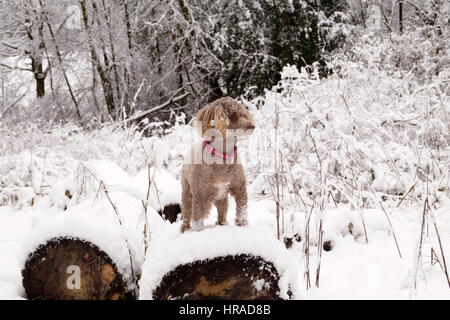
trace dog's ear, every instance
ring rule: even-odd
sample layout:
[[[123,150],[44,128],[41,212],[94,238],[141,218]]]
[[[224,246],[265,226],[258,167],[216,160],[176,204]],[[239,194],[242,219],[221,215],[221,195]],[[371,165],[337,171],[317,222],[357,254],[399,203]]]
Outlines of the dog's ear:
[[[228,122],[228,118],[221,105],[213,103],[203,108],[197,115],[195,119],[194,125],[198,130],[202,137],[204,136],[206,131],[213,129],[217,130],[221,132],[223,137],[225,137]]]

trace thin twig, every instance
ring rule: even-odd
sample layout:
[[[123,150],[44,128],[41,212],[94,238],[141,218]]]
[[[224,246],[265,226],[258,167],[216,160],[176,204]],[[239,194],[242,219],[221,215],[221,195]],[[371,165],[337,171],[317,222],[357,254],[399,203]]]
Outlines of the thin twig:
[[[321,261],[323,246],[323,221],[324,220],[320,219],[319,232],[318,251],[318,264],[316,274],[316,287],[319,288],[319,281],[320,275]]]
[[[134,121],[148,115],[172,104],[189,96],[191,94],[188,92],[176,97],[171,97],[169,100],[162,104],[151,109],[138,114],[130,118],[126,119],[125,119],[121,122],[127,122]]]
[[[379,200],[379,203],[389,223],[391,231],[392,231],[393,237],[395,241],[398,251],[400,258],[402,258],[401,252],[399,246],[395,232],[392,224],[388,214],[384,208],[381,202]]]
[[[426,221],[426,217],[428,201],[428,198],[425,199],[422,220],[420,235],[418,247],[417,257],[416,261],[415,266],[413,277],[414,283],[413,281],[414,290],[418,289],[417,288],[417,274],[421,259],[422,253],[422,249],[424,238],[425,227]]]
[[[417,180],[414,184],[408,191],[401,199],[397,205],[397,207],[396,205],[397,209],[404,200],[408,194],[414,190],[418,182]]]
[[[110,197],[109,195],[109,191],[107,190],[106,186],[103,181],[98,179],[84,164],[80,164],[84,167],[85,171],[89,173],[95,180],[99,182],[99,190],[102,189],[113,209],[115,214],[116,220],[122,228],[123,224],[122,219],[120,215],[119,211],[117,207]],[[124,239],[129,256],[131,272],[132,281],[134,285],[138,286],[137,280],[135,276],[133,259],[129,244],[128,245],[128,240],[129,239],[125,238]]]
[[[433,222],[434,226],[437,236],[443,262],[444,272],[446,276],[447,282],[450,289],[450,280],[447,268],[444,252],[442,244],[440,235],[438,229],[435,219],[433,219]]]

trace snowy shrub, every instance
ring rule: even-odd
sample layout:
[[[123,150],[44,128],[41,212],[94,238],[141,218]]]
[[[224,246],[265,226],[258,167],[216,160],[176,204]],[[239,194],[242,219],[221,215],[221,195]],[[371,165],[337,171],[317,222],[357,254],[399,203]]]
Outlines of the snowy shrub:
[[[266,173],[267,193],[274,193],[275,179],[285,192],[297,193],[304,204],[320,203],[332,206],[342,203],[350,203],[354,209],[365,207],[377,207],[380,200],[392,200],[395,204],[418,182],[412,194],[415,199],[425,197],[426,190],[439,190],[448,192],[448,153],[449,141],[446,104],[436,88],[440,86],[439,79],[431,85],[422,86],[418,83],[391,76],[378,65],[368,62],[367,70],[361,70],[361,65],[347,60],[335,60],[332,65],[339,68],[339,74],[324,80],[319,78],[317,64],[309,69],[303,68],[300,72],[294,67],[285,67],[282,73],[282,81],[262,97],[248,102],[256,112],[256,117],[260,128],[249,144],[259,156],[250,159],[250,172],[255,176],[266,169],[273,170]]]
[[[34,195],[42,196],[48,194],[52,186],[63,179],[71,176],[77,165],[77,161],[82,161],[92,159],[107,159],[115,162],[124,169],[131,173],[136,173],[146,166],[145,155],[141,146],[141,135],[133,128],[125,128],[115,125],[107,125],[95,130],[87,131],[75,125],[54,126],[49,128],[43,128],[36,124],[30,123],[15,125],[0,124],[0,169],[0,195],[7,197],[7,195],[16,194],[25,187],[33,190]]]

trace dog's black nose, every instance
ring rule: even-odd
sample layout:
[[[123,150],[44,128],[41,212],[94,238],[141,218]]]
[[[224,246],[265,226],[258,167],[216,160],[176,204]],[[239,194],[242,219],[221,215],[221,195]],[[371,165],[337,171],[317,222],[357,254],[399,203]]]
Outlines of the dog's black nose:
[[[247,126],[247,129],[251,130],[255,129],[255,126],[252,124],[251,124]]]

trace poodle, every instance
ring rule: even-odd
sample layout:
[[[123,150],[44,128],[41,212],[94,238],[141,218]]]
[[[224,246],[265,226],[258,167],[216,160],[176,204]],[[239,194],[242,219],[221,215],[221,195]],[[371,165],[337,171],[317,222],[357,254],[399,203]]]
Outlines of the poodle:
[[[206,106],[199,112],[194,120],[194,126],[204,140],[194,144],[186,155],[181,174],[182,192],[182,213],[183,221],[181,229],[182,233],[192,228],[199,229],[203,227],[203,221],[209,214],[212,205],[216,206],[218,214],[217,225],[227,225],[228,197],[230,193],[236,200],[236,215],[235,224],[239,226],[247,226],[247,204],[248,200],[246,186],[246,179],[243,167],[238,158],[236,144],[237,140],[246,139],[252,134],[255,128],[254,120],[248,110],[240,103],[228,96],[217,100]]]

